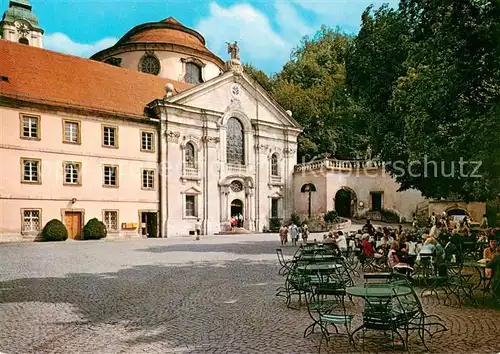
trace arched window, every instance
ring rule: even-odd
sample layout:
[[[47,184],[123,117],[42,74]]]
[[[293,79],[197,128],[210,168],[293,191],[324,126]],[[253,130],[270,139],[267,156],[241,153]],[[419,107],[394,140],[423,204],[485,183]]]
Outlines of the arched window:
[[[23,37],[19,39],[19,43],[27,45],[29,45],[29,40],[27,38]]]
[[[278,155],[274,153],[271,157],[271,175],[274,176],[279,176]]]
[[[190,63],[186,63],[186,69],[185,80],[187,83],[194,84],[200,84],[202,81],[202,71],[201,67],[193,63],[188,62]]]
[[[193,144],[189,142],[188,142],[185,147],[185,163],[187,168],[196,168],[197,166],[195,156],[195,148]]]
[[[227,159],[227,163],[232,164],[241,165],[245,165],[244,150],[244,131],[243,126],[239,120],[235,118],[229,118],[227,125],[227,145],[226,149]]]
[[[158,75],[160,71],[160,64],[159,59],[152,55],[146,55],[141,59],[140,66],[140,71],[146,73],[154,75]]]

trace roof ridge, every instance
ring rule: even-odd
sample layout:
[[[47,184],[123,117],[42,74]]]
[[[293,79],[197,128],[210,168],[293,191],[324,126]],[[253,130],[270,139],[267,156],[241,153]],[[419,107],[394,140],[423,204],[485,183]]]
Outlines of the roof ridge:
[[[183,26],[184,26],[184,25],[172,16],[168,16],[170,17],[164,19],[158,22],[163,22],[177,24]]]

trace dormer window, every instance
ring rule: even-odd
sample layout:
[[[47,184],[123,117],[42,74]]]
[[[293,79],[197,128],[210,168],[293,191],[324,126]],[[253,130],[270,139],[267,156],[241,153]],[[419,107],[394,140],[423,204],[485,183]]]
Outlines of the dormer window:
[[[122,59],[120,58],[111,57],[111,58],[106,59],[104,62],[107,64],[114,66],[120,67],[121,65]]]
[[[160,72],[160,62],[156,56],[149,54],[145,54],[147,55],[143,56],[140,62],[140,70],[141,72],[150,74],[154,75],[158,75]]]
[[[202,71],[201,67],[194,63],[190,62],[188,62],[187,64],[186,62],[186,67],[185,82],[189,83],[190,84],[199,84],[203,81],[202,78]]]

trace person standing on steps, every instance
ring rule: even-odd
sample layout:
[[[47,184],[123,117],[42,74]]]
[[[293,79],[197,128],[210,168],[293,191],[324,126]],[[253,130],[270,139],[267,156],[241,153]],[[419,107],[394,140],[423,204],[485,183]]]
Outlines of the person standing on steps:
[[[293,246],[297,246],[296,245],[298,238],[298,228],[293,222],[292,225],[290,227],[290,233],[291,239]]]
[[[243,226],[243,215],[240,213],[239,212],[237,216],[238,228],[242,228]]]
[[[196,239],[197,240],[201,239],[200,238],[201,232],[201,228],[200,219],[197,219],[197,221],[195,225]]]
[[[302,240],[303,244],[307,244],[307,241],[309,233],[308,227],[306,223],[304,222],[301,227],[302,231]]]

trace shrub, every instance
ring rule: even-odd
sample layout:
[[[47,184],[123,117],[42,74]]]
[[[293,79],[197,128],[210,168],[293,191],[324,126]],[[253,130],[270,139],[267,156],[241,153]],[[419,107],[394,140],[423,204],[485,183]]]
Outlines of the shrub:
[[[270,218],[269,221],[269,231],[274,232],[280,231],[279,230],[280,228],[282,223],[282,219],[280,218]]]
[[[386,209],[382,209],[381,212],[381,217],[383,222],[390,223],[399,223],[400,221],[400,216],[394,211]]]
[[[83,229],[83,239],[86,240],[97,240],[103,238],[105,238],[107,234],[106,226],[100,221],[96,218],[94,218],[89,220]]]
[[[301,220],[299,215],[294,213],[294,214],[291,215],[291,222],[296,225],[299,226],[301,225]]]
[[[335,223],[339,222],[339,217],[337,212],[333,210],[329,211],[323,216],[324,221],[328,223]]]
[[[309,220],[308,224],[308,228],[310,232],[324,232],[329,231],[329,229],[327,223],[321,218],[317,218],[319,219],[313,219]]]
[[[68,237],[68,232],[66,227],[60,220],[54,219],[47,222],[42,231],[42,241],[65,241]]]

